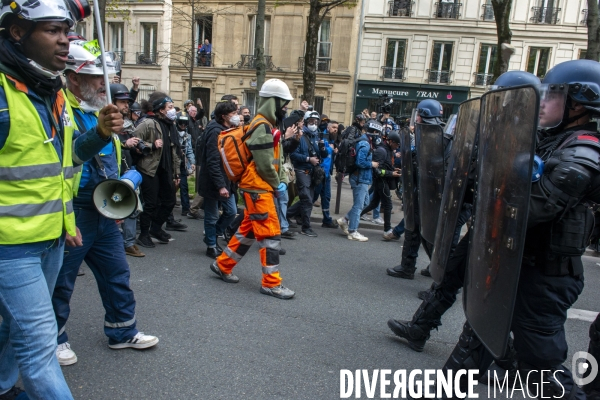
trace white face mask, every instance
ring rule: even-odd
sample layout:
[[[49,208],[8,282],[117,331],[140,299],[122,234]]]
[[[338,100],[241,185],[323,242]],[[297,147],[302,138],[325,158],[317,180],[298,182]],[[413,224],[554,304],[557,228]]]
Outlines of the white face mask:
[[[96,112],[100,110],[101,108],[102,107],[98,107],[87,102],[82,100],[79,105],[82,110],[87,113],[92,112]]]
[[[309,131],[314,132],[316,131],[318,127],[317,127],[316,123],[315,125],[311,124],[310,123],[307,127]]]
[[[30,65],[31,65],[39,71],[43,75],[49,79],[54,79],[59,76],[60,76],[61,72],[59,71],[52,71],[42,66],[34,61],[30,59],[29,61]]]
[[[167,111],[166,116],[168,119],[173,121],[174,120],[177,118],[177,112],[174,108]]]
[[[239,115],[235,115],[232,117],[230,117],[229,122],[229,124],[235,127],[239,126],[241,121]]]
[[[180,137],[184,137],[186,133],[185,131],[178,131]]]

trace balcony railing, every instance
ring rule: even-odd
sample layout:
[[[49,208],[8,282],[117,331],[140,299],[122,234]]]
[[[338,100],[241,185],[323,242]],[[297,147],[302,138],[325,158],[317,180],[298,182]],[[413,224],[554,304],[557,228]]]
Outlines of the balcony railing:
[[[410,17],[412,14],[412,6],[414,5],[414,1],[401,0],[389,1],[389,8],[388,15],[391,16]]]
[[[474,81],[475,86],[486,86],[491,84],[493,76],[493,74],[479,73],[475,73],[475,83]]]
[[[451,79],[450,78],[453,71],[433,70],[427,70],[428,76],[428,82],[431,83],[452,83]]]
[[[213,63],[213,55],[212,53],[208,54],[204,53],[196,53],[196,66],[201,67],[210,67],[214,66]]]
[[[580,22],[580,25],[584,25],[585,26],[587,25],[588,13],[588,9],[583,9],[581,13],[582,13],[582,18]]]
[[[245,69],[256,69],[257,58],[253,55],[241,55],[241,60],[233,66],[235,67]],[[272,55],[264,55],[264,59],[265,65],[268,70],[271,70],[277,68],[272,64]]]
[[[391,79],[402,80],[406,79],[404,75],[405,75],[405,69],[403,68],[398,68],[382,66],[382,78],[385,79]]]
[[[437,18],[452,19],[458,19],[461,15],[460,10],[462,3],[454,3],[440,2],[435,4],[436,8],[435,17]]]
[[[481,7],[483,7],[483,12],[481,18],[484,21],[494,21],[494,13],[493,6],[490,4],[485,4]]]
[[[126,52],[121,50],[114,50],[113,52],[115,53],[122,65],[123,64],[125,63],[125,58]]]
[[[318,59],[317,57],[316,67],[316,71],[319,72],[330,72],[330,68],[331,60],[330,58],[323,58],[319,57]],[[298,62],[298,71],[304,71],[304,57],[299,57]]]
[[[153,65],[157,64],[157,53],[155,52],[136,52],[136,64],[145,65]]]
[[[530,21],[540,24],[557,24],[560,20],[558,16],[561,8],[537,7],[532,7],[533,16],[531,17]]]

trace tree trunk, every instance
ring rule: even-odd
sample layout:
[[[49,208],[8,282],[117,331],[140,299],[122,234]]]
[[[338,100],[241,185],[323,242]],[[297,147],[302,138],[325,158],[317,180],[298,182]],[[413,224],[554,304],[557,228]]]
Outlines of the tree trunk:
[[[320,16],[320,7],[319,0],[310,0],[310,6],[308,20],[308,26],[306,36],[306,47],[304,57],[303,84],[303,95],[302,99],[307,101],[310,105],[314,103],[317,61],[318,33],[323,17]]]
[[[599,11],[598,0],[588,0],[588,13],[587,18],[588,36],[588,40],[586,56],[585,58],[591,60],[600,61],[600,33],[598,17],[599,17]]]
[[[512,33],[509,26],[511,7],[512,9],[512,0],[491,0],[495,20],[497,29],[497,38],[498,40],[494,63],[493,78],[494,81],[502,74],[508,70],[510,54],[506,58],[506,52],[502,51],[502,43],[511,44]]]
[[[257,89],[260,90],[266,78],[266,67],[264,57],[264,34],[265,18],[266,0],[258,0],[258,8],[256,20],[255,39],[255,50],[254,50],[256,70],[257,84]]]
[[[188,98],[192,99],[193,76],[195,63],[196,59],[195,31],[195,27],[196,23],[195,18],[195,10],[196,0],[190,0],[191,8],[191,45],[190,58],[189,63],[190,61],[189,76],[189,83]]]
[[[98,4],[102,29],[104,36],[105,42],[106,40],[106,25],[105,21],[106,11],[106,0],[98,0]],[[98,28],[94,23],[94,39],[98,39]],[[89,40],[89,37],[85,39]]]

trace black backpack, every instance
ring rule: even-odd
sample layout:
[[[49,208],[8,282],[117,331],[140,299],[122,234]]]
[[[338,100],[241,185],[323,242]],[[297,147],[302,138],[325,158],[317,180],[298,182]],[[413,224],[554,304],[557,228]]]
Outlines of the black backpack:
[[[338,153],[336,157],[335,164],[337,171],[342,173],[351,174],[356,171],[356,146],[359,141],[364,140],[361,135],[357,135],[357,128],[353,126],[349,126],[342,134],[342,138],[338,147]]]

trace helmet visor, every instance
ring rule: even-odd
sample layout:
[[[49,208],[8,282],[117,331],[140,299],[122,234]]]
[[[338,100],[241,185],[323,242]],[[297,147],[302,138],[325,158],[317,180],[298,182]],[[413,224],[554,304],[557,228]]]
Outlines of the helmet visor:
[[[544,129],[557,127],[562,122],[565,110],[568,88],[568,84],[541,84],[539,87],[540,98],[539,127]]]
[[[444,134],[447,136],[453,136],[457,121],[457,116],[456,114],[452,114],[449,118],[444,129]]]
[[[412,110],[409,127],[413,129],[413,131],[416,123],[416,118],[418,111],[416,108]]]

